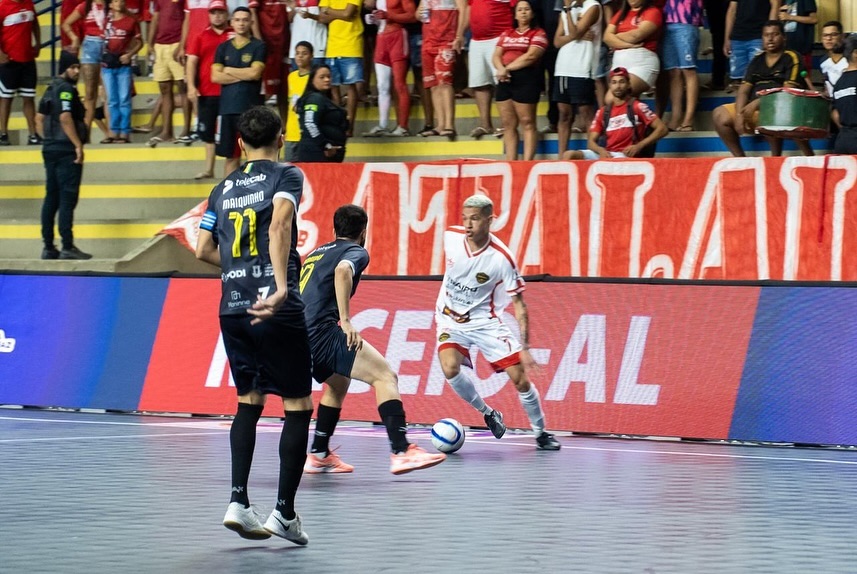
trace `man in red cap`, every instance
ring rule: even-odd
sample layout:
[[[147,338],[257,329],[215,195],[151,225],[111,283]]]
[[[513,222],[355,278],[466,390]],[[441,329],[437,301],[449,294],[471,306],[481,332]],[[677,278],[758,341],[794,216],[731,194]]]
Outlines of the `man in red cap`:
[[[562,159],[586,159],[590,160],[607,159],[614,157],[651,157],[654,152],[654,144],[668,134],[668,128],[650,109],[646,104],[632,97],[630,78],[630,74],[626,68],[618,67],[609,72],[609,88],[613,98],[613,103],[598,110],[590,127],[588,141],[588,149],[566,151]]]

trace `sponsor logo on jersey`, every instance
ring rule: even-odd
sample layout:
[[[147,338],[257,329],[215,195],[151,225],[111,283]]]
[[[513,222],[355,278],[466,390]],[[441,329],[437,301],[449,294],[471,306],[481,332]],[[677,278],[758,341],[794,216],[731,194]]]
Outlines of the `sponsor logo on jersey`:
[[[234,184],[231,180],[226,180],[223,187],[222,194],[225,194],[231,190]]]
[[[261,265],[253,265],[252,267],[252,271],[251,273],[254,278],[260,278],[262,275],[262,270]]]
[[[483,272],[480,272],[475,275],[476,280],[479,284],[483,284],[487,282],[490,278],[487,274]]]
[[[460,291],[466,291],[474,293],[479,289],[476,287],[471,287],[463,284],[451,278],[449,278],[447,282],[448,285],[455,288]]]
[[[234,269],[226,273],[222,273],[222,281],[225,282],[230,279],[246,278],[246,269]],[[236,292],[233,291],[233,297]]]
[[[257,174],[257,175],[246,177],[235,181],[235,185],[241,187],[245,187],[257,183],[266,181],[267,177],[265,174]]]

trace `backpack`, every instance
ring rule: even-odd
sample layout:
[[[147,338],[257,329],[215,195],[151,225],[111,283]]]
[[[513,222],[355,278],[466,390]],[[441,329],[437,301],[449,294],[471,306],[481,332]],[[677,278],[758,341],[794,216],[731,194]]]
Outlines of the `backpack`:
[[[597,142],[599,146],[606,148],[607,136],[607,128],[612,115],[612,105],[605,105],[602,112],[602,129]],[[637,117],[634,108],[635,98],[630,98],[627,103],[627,116],[632,126],[634,126],[632,140],[635,145],[641,140],[637,129]],[[657,141],[644,147],[636,157],[643,158],[650,158],[654,157],[657,146]],[[645,127],[644,138],[651,134],[655,129],[650,125]]]

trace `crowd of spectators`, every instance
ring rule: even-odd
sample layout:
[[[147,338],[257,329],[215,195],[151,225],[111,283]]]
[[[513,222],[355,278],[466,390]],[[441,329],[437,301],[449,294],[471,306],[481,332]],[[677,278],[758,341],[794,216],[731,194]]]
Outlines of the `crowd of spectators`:
[[[314,161],[342,161],[347,138],[353,136],[359,101],[372,98],[367,79],[375,72],[380,123],[363,136],[394,137],[410,135],[411,100],[419,97],[427,120],[418,136],[456,138],[455,101],[460,97],[473,96],[480,116],[469,137],[502,137],[508,159],[517,159],[521,138],[524,159],[534,158],[540,133],[559,133],[559,158],[567,151],[570,134],[591,132],[596,111],[614,102],[606,80],[611,69],[627,70],[630,99],[655,95],[654,113],[673,132],[690,132],[701,127],[696,112],[701,89],[724,90],[735,94],[736,103],[714,110],[714,126],[733,155],[743,154],[738,136],[753,130],[759,91],[775,87],[815,88],[809,80],[817,19],[817,0],[419,0],[64,0],[61,10],[62,49],[80,58],[87,128],[100,117],[99,86],[106,90],[107,134],[101,143],[128,143],[135,74],[146,61],[137,54],[145,48],[160,91],[156,111],[162,126],[147,144],[206,142],[206,167],[197,177],[213,177],[214,151],[234,167],[237,157],[228,119],[258,100],[276,104],[286,123],[289,158],[312,157]],[[31,145],[41,143],[33,123],[35,64],[41,39],[31,0],[0,0],[0,121],[0,145],[8,145],[7,127],[11,97],[22,96]],[[843,50],[846,38],[838,21],[825,24],[820,40],[829,56],[820,67],[828,96],[834,97],[836,79],[849,64]],[[697,71],[701,26],[711,30],[712,74],[708,85],[701,85]],[[309,100],[335,122],[336,141],[323,139],[327,151],[316,149],[326,130],[305,125],[307,118],[317,122],[322,115],[304,109]],[[548,100],[547,125],[538,130],[537,104],[544,96]],[[176,138],[172,124],[174,106],[182,108],[184,121]],[[316,86],[316,69],[326,65],[329,88]],[[247,19],[248,33],[235,35],[234,18]],[[493,103],[502,123],[496,129],[492,120]],[[803,154],[812,152],[805,140],[797,142]],[[413,88],[406,83],[409,67],[415,79]],[[221,99],[221,90],[243,95]],[[390,110],[395,108],[395,125],[390,127]],[[232,49],[217,49],[220,43],[230,43]],[[227,54],[240,61],[225,62]]]

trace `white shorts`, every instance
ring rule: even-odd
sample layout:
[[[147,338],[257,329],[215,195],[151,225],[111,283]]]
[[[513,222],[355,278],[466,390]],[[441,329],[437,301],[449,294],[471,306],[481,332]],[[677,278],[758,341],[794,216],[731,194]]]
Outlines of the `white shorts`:
[[[496,372],[501,372],[514,365],[520,364],[519,353],[522,349],[521,344],[506,325],[498,319],[485,327],[472,330],[462,330],[439,326],[437,331],[438,341],[438,351],[450,348],[456,349],[465,357],[467,366],[472,367],[472,361],[470,357],[470,348],[475,347],[480,351]]]
[[[614,52],[611,69],[618,67],[623,67],[646,83],[650,89],[654,87],[660,70],[660,61],[656,53],[642,47],[637,48],[621,49]]]
[[[492,86],[496,84],[495,69],[492,63],[492,59],[499,37],[491,39],[478,41],[474,40],[470,40],[468,55],[468,87],[473,88],[477,88],[487,86]]]
[[[600,160],[601,158],[597,153],[589,149],[585,149],[580,151],[582,152],[585,160]],[[608,151],[612,158],[626,158],[625,154],[621,152],[616,152]]]

